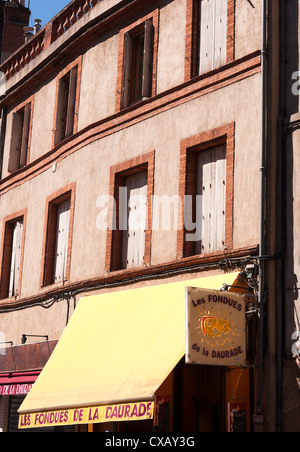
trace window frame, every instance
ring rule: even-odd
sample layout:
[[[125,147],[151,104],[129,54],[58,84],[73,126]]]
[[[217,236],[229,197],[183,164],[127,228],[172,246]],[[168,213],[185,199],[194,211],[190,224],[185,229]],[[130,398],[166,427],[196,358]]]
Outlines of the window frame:
[[[116,93],[116,113],[126,108],[141,102],[146,98],[153,97],[156,93],[157,66],[158,44],[158,29],[159,11],[157,8],[156,10],[124,28],[120,31],[119,40],[118,69]],[[143,94],[147,94],[139,100],[131,100],[129,94],[126,101],[123,101],[127,95],[127,88],[128,79],[132,70],[131,64],[127,64],[131,57],[131,50],[127,48],[129,39],[134,37],[141,33],[144,29],[145,37],[144,49],[149,49],[151,46],[151,56],[149,51],[145,53],[144,64],[144,74],[147,74],[146,67],[150,68],[148,72],[152,71],[152,76],[148,80],[144,81],[145,91]],[[152,32],[148,26],[149,34],[147,31],[147,24],[151,24]]]
[[[73,226],[74,220],[75,198],[75,183],[71,184],[48,197],[46,201],[45,220],[43,243],[42,263],[40,284],[41,288],[55,284],[65,284],[70,278],[71,253],[72,247]],[[55,282],[54,274],[55,262],[55,252],[57,240],[57,212],[58,206],[70,198],[70,212],[69,223],[68,240],[66,264],[65,279],[61,281]]]
[[[33,96],[14,108],[12,114],[11,135],[9,148],[8,171],[11,174],[27,166],[30,160],[30,151],[32,131],[34,104],[34,96]],[[22,119],[19,118],[22,114]],[[18,120],[19,124],[16,124]],[[15,130],[17,126],[18,130]]]
[[[154,174],[155,150],[151,152],[118,164],[111,167],[110,172],[110,191],[109,189],[110,201],[108,218],[107,240],[105,270],[110,272],[117,271],[124,271],[135,270],[140,267],[123,268],[122,263],[122,238],[124,230],[118,230],[119,222],[119,213],[120,209],[119,190],[123,185],[126,177],[145,171],[147,171],[147,228],[145,232],[144,267],[150,266],[151,258],[151,237],[152,233],[151,229],[152,215],[152,199],[154,187]]]
[[[184,78],[186,82],[199,75],[198,71],[199,47],[199,0],[187,0],[186,29],[185,59],[185,74]],[[226,55],[226,64],[233,62],[235,58],[235,16],[236,0],[227,0],[227,32]],[[206,74],[202,74],[204,77]]]
[[[185,231],[184,218],[184,214],[187,207],[185,203],[185,195],[195,195],[196,180],[197,174],[195,159],[198,153],[222,145],[226,145],[226,189],[225,212],[225,223],[224,250],[228,251],[232,251],[233,247],[233,208],[234,186],[234,157],[235,135],[235,123],[231,123],[224,126],[182,140],[180,147],[180,164],[179,187],[179,194],[182,201],[182,209],[178,224],[182,226],[178,229],[177,238],[177,260],[196,256],[217,255],[224,253],[219,251],[214,251],[210,253],[196,255],[194,251],[195,242],[187,242],[184,235],[192,231]],[[194,216],[194,205],[193,207],[193,218]]]
[[[57,146],[66,139],[69,138],[77,132],[78,126],[79,103],[80,99],[81,78],[82,66],[82,56],[81,56],[75,60],[64,68],[59,74],[57,78],[55,103],[54,112],[52,147]],[[63,85],[66,83],[67,77],[69,80],[68,85],[68,93],[66,97],[67,105],[65,105],[65,111],[60,101],[62,96]],[[64,117],[66,123],[64,132],[62,127],[59,133],[58,121],[63,121]],[[75,78],[75,72],[76,74],[76,81]]]
[[[27,209],[25,209],[4,218],[3,222],[2,239],[0,262],[0,299],[2,300],[8,298],[16,298],[20,297],[21,291],[22,276],[26,229]],[[11,265],[12,252],[13,240],[13,231],[15,224],[20,221],[23,222],[21,246],[20,257],[20,263],[18,279],[18,286],[15,291],[12,297],[9,297],[9,289]]]

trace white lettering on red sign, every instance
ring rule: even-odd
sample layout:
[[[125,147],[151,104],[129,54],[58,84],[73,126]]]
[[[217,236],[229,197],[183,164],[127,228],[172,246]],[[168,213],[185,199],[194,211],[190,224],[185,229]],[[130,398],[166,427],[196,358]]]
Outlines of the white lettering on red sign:
[[[33,385],[32,382],[31,384],[27,384],[9,385],[0,385],[0,396],[19,395],[24,395],[28,394]]]

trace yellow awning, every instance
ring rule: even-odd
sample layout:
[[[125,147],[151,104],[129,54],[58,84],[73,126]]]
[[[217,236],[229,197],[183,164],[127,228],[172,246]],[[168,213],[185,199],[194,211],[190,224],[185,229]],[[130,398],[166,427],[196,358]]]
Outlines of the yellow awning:
[[[111,293],[100,295],[84,297],[80,301],[53,353],[19,410],[20,416],[19,424],[20,428],[54,425],[102,422],[115,420],[142,419],[153,418],[153,395],[185,353],[185,287],[190,286],[219,290],[224,283],[232,285],[239,273],[231,273],[205,278]]]

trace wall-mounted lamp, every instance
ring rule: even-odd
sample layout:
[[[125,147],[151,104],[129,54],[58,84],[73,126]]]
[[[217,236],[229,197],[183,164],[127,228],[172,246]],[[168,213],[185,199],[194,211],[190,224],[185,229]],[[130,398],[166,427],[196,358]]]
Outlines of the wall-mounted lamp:
[[[28,337],[32,337],[45,338],[47,342],[48,340],[48,335],[35,335],[23,334],[22,337],[22,344],[25,344],[27,340]]]

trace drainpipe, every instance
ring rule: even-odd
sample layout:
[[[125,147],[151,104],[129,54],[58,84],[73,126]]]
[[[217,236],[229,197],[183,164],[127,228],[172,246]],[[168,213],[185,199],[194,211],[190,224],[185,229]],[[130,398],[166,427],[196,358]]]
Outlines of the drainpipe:
[[[260,179],[261,192],[260,195],[260,256],[265,256],[266,252],[265,232],[266,208],[266,137],[267,115],[267,4],[267,0],[263,0],[262,5],[262,34],[261,57],[261,102],[261,156]],[[265,261],[261,258],[259,265],[259,299],[258,342],[258,357],[257,380],[256,411],[253,419],[255,432],[262,432],[264,421],[262,405],[263,365],[264,339],[264,315],[265,293]]]
[[[276,327],[275,327],[276,341],[276,432],[282,432],[283,422],[282,416],[283,402],[283,330],[285,288],[284,253],[284,227],[285,227],[283,206],[285,205],[285,182],[284,180],[286,167],[284,157],[284,149],[285,145],[284,140],[284,124],[286,101],[286,94],[285,96],[286,85],[286,0],[280,0],[279,39],[279,108],[277,139],[277,154],[276,159],[277,163],[276,172],[276,254],[277,258],[276,263],[276,311],[275,315]]]

